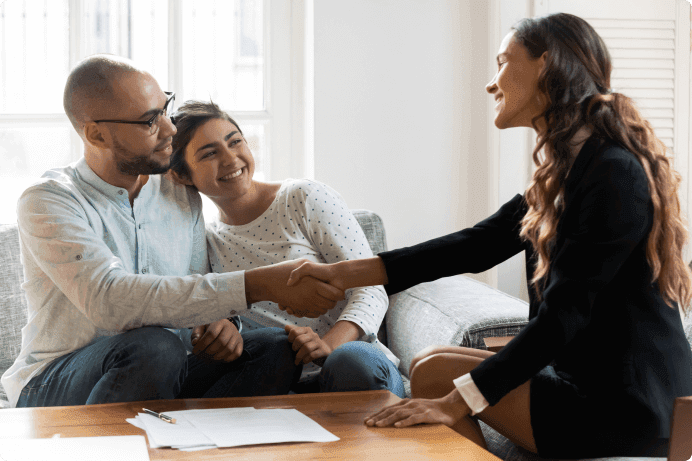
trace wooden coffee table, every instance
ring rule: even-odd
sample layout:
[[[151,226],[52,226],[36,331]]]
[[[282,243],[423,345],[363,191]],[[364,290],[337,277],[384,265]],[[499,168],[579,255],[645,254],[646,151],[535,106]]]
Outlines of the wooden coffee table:
[[[360,392],[309,394],[269,397],[173,400],[94,405],[89,406],[7,409],[0,411],[0,443],[9,443],[16,438],[47,438],[57,434],[64,437],[131,435],[146,435],[143,431],[126,422],[126,418],[132,418],[144,407],[161,412],[178,410],[237,407],[274,408],[294,408],[307,415],[340,438],[338,442],[322,443],[288,443],[216,449],[193,452],[185,452],[172,449],[148,449],[151,460],[180,460],[184,459],[205,460],[305,460],[309,459],[326,460],[435,460],[439,459],[500,460],[495,456],[443,425],[427,425],[401,429],[391,428],[369,428],[363,424],[365,417],[386,405],[398,402],[399,398],[387,391]]]

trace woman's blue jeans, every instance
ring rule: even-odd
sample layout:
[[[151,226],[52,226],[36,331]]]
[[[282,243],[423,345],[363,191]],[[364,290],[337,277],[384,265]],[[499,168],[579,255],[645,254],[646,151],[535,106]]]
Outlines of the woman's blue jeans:
[[[243,354],[233,362],[204,361],[193,354],[187,355],[184,343],[175,333],[160,327],[143,327],[99,340],[53,361],[27,384],[20,395],[17,407],[63,406],[162,399],[270,395],[287,394],[300,375],[303,367],[294,365],[295,355],[285,332],[278,328],[267,328],[243,333],[244,347]]]
[[[350,341],[336,348],[327,358],[317,379],[312,381],[293,384],[292,390],[296,393],[339,392],[377,390],[388,390],[402,398],[406,397],[404,385],[401,375],[396,367],[376,345],[361,341]],[[260,331],[266,327],[251,319],[241,317],[245,331]]]
[[[325,362],[318,380],[321,392],[338,392],[368,390],[388,390],[402,398],[406,398],[402,377],[398,370],[379,348],[373,344],[360,341],[354,341],[343,344],[332,351]]]

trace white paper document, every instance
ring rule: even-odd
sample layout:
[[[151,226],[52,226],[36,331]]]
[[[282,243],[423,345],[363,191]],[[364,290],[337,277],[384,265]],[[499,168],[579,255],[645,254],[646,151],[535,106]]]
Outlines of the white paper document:
[[[228,418],[221,414],[209,413],[204,414],[200,413],[185,416],[189,422],[213,441],[218,447],[228,447],[259,444],[290,442],[327,442],[339,440],[336,436],[327,431],[314,421],[295,409],[261,409],[237,414],[232,418]]]
[[[177,420],[175,424],[165,422],[153,416],[141,413],[136,418],[126,420],[147,432],[149,443],[152,448],[169,447],[187,451],[192,451],[220,447],[232,447],[244,445],[290,442],[327,442],[340,440],[307,416],[294,409],[226,408],[222,409],[191,410],[164,412]]]
[[[97,459],[101,461],[150,461],[144,436],[131,436],[81,437],[67,438],[15,439],[4,441],[0,446],[0,460],[7,461],[91,461]]]

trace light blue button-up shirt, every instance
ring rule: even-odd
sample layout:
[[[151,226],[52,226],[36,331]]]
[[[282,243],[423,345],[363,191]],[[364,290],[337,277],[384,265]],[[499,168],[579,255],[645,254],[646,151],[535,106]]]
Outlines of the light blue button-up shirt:
[[[22,331],[22,350],[15,362],[3,375],[1,380],[11,404],[15,407],[22,388],[52,360],[85,346],[103,336],[109,336],[146,325],[186,328],[209,323],[227,317],[246,307],[244,272],[209,274],[205,230],[200,197],[197,192],[177,184],[162,176],[150,176],[131,207],[127,190],[105,183],[82,159],[71,166],[47,171],[40,181],[27,189],[18,202],[18,226],[28,308],[28,324]]]

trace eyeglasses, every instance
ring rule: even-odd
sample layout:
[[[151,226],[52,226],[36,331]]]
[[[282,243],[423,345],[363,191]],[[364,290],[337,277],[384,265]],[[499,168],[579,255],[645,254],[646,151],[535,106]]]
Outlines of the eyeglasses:
[[[129,124],[148,125],[150,135],[157,134],[159,127],[158,123],[162,115],[168,117],[174,110],[175,93],[171,92],[163,92],[167,95],[167,99],[163,109],[160,110],[149,119],[145,121],[135,121],[113,120],[95,120],[94,123],[100,123],[104,122]]]

